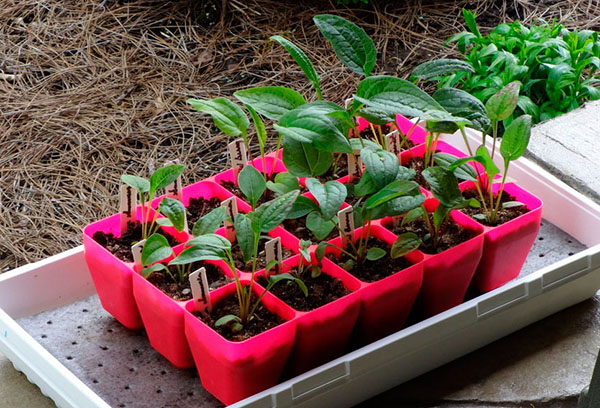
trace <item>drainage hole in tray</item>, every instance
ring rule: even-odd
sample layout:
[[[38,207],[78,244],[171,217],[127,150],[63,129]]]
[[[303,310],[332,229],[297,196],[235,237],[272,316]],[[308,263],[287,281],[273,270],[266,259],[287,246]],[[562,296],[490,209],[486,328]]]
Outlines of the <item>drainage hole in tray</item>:
[[[188,390],[187,395],[191,397],[192,396],[194,396],[194,392],[193,391],[189,391]]]
[[[130,390],[130,386],[128,385],[127,385],[123,388],[126,390]]]
[[[118,407],[123,408],[124,408],[127,406],[123,403],[122,403],[118,405]]]
[[[96,379],[94,379],[91,381],[95,384],[98,384],[100,382]]]
[[[541,258],[545,256],[546,255],[542,253],[538,255],[540,256],[539,257]]]
[[[134,372],[135,370],[136,369],[132,367],[130,368],[129,369],[130,372]]]
[[[50,320],[46,322],[46,324],[51,325],[52,323],[52,321]]]
[[[77,341],[72,341],[71,344],[73,345],[77,345],[78,344]]]
[[[46,334],[42,334],[41,337],[42,339],[46,339],[47,337],[47,335]]]
[[[83,314],[84,313],[87,313],[88,311],[88,309],[84,309],[86,308],[82,309]]]
[[[543,241],[544,239],[545,238],[540,236],[538,239],[539,241]]]
[[[569,251],[568,256],[571,256],[575,254],[574,252],[570,252]]]
[[[157,389],[156,392],[158,394],[162,393],[162,390],[161,389]]]
[[[102,363],[98,363],[97,367],[98,366],[99,367],[103,367],[103,364]]]
[[[77,328],[77,329],[81,329],[84,327],[82,325],[78,325]]]
[[[71,356],[67,356],[66,359],[69,360],[73,360],[73,357]]]
[[[106,346],[100,346],[100,349],[104,351],[108,350],[109,348]]]
[[[163,370],[159,373],[162,375],[166,375],[168,373],[164,370]]]
[[[138,354],[139,352],[139,350],[138,349],[134,349],[132,350],[134,354]]]
[[[108,333],[113,333],[114,331],[114,330],[110,328],[108,329],[107,330]]]

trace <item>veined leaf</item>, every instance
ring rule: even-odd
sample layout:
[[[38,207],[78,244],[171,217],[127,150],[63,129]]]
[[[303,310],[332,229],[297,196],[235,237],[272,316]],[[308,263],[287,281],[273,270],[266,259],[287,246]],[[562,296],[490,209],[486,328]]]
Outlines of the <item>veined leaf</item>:
[[[471,122],[471,127],[485,133],[489,133],[491,129],[491,123],[487,115],[486,109],[482,102],[477,98],[462,90],[454,88],[443,88],[433,93],[433,98],[446,110],[454,116],[466,118]]]
[[[293,58],[300,67],[315,89],[317,95],[321,95],[320,83],[320,79],[315,70],[313,65],[310,60],[302,50],[290,41],[280,36],[276,35],[270,37],[271,40],[275,40],[284,47]]]
[[[165,259],[172,255],[173,251],[166,238],[162,235],[158,233],[155,233],[148,237],[143,247],[142,254],[142,265],[148,266]]]
[[[468,72],[473,73],[475,72],[472,66],[468,62],[455,59],[436,59],[438,60],[428,61],[419,65],[413,70],[412,75],[420,79],[429,79],[433,77],[459,72]]]
[[[392,246],[390,255],[394,259],[404,256],[413,251],[419,248],[422,243],[421,239],[417,235],[413,233],[403,233],[398,236]]]
[[[236,217],[234,221],[234,227],[235,229],[237,242],[242,252],[243,256],[244,262],[248,262],[254,255],[254,246],[259,244],[255,240],[258,235],[254,229],[252,219],[248,215],[240,213]]]
[[[131,187],[135,189],[141,193],[145,193],[149,192],[150,188],[150,182],[147,180],[141,177],[133,175],[122,175],[121,178],[122,182]]]
[[[250,105],[245,105],[250,113],[254,123],[257,135],[257,139],[262,153],[264,153],[265,148],[267,140],[267,134],[264,122],[256,112]]]
[[[274,229],[286,219],[291,211],[299,194],[298,190],[282,195],[267,203],[263,204],[256,210],[255,215],[257,218],[258,225],[260,226],[260,232],[266,233]]]
[[[187,103],[197,110],[204,113],[210,114],[216,126],[225,134],[233,137],[242,136],[245,138],[246,132],[249,125],[249,120],[240,107],[231,101],[225,98],[217,98],[209,100],[193,99],[188,99]]]
[[[296,200],[288,216],[289,219],[296,219],[304,216],[308,214],[313,211],[319,211],[319,207],[312,200],[307,197],[303,196],[299,196]]]
[[[331,167],[334,158],[332,153],[322,151],[315,148],[309,143],[301,143],[291,138],[284,138],[283,160],[284,164],[291,174],[300,177],[305,177],[318,176],[323,174]]]
[[[236,91],[233,95],[243,103],[250,106],[259,113],[269,119],[278,121],[283,115],[297,107],[306,103],[304,97],[296,91],[285,87],[277,86],[265,86]]]
[[[444,207],[453,208],[459,206],[465,201],[460,190],[457,179],[452,172],[438,167],[429,167],[421,173],[430,186],[434,196]]]
[[[345,186],[341,183],[337,181],[328,181],[323,185],[317,180],[313,178],[306,179],[306,186],[313,195],[319,204],[321,214],[324,220],[330,220],[336,215],[345,200],[347,196],[347,191]]]
[[[149,189],[150,195],[153,195],[156,191],[164,188],[175,181],[184,170],[184,166],[177,164],[173,164],[171,165],[163,166],[158,169],[151,175],[150,180],[150,187]]]
[[[500,121],[504,120],[510,116],[517,106],[521,82],[516,81],[508,84],[497,93],[489,98],[486,104],[486,109],[488,113],[488,117],[492,120]]]
[[[326,238],[331,232],[335,227],[335,223],[330,219],[323,217],[317,212],[311,212],[306,219],[306,227],[313,233],[316,238],[320,241]]]
[[[531,125],[532,119],[530,115],[523,115],[513,121],[506,129],[504,133],[500,147],[500,152],[505,161],[512,161],[517,159],[523,155],[528,145],[531,131]]]
[[[246,165],[240,172],[238,176],[238,183],[240,189],[248,199],[252,207],[255,208],[259,200],[263,194],[266,188],[266,183],[260,172],[254,167],[250,165]]]
[[[394,154],[380,148],[376,149],[366,148],[361,151],[361,158],[365,165],[375,186],[379,189],[387,185],[396,179],[399,167],[398,157]]]
[[[161,201],[159,205],[159,209],[160,213],[167,217],[178,232],[182,232],[185,227],[185,213],[186,209],[180,201],[169,197],[164,197]]]
[[[193,226],[192,233],[194,236],[198,236],[207,234],[214,233],[228,217],[227,214],[227,210],[225,206],[219,206],[200,218]]]

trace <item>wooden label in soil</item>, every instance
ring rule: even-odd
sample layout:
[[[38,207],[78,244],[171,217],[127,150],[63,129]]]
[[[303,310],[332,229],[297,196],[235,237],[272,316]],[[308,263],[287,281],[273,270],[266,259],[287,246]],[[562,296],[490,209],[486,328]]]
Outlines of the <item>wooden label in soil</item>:
[[[208,283],[206,271],[204,267],[202,267],[197,270],[193,272],[189,275],[189,280],[192,292],[192,294],[196,310],[201,311],[205,310],[210,313],[212,310],[212,305],[210,297],[210,291]]]
[[[359,153],[352,154],[348,153],[347,155],[348,173],[349,177],[351,181],[361,176],[361,170],[362,164]]]
[[[397,130],[395,130],[385,136],[386,146],[387,151],[388,151],[398,156],[401,152],[401,141],[399,133]]]
[[[240,170],[247,164],[248,160],[248,154],[247,149],[244,143],[243,139],[239,138],[228,144],[228,150],[230,154],[231,158],[231,165],[234,172],[235,179],[237,182],[237,176]]]
[[[170,184],[165,188],[165,192],[167,196],[178,200],[183,202],[182,185],[182,176],[180,175],[174,182]],[[169,161],[164,165],[166,166],[168,165],[179,164],[179,160],[177,159],[175,160]]]
[[[221,202],[221,206],[225,206],[227,215],[230,218],[224,221],[226,237],[229,241],[233,242],[235,239],[235,231],[234,227],[233,222],[229,221],[229,219],[234,220],[238,213],[237,202],[235,197],[231,197]]]
[[[144,246],[146,240],[141,240],[132,246],[131,249],[134,262],[137,267],[141,268],[143,267],[142,260],[142,254]]]
[[[345,247],[348,243],[348,239],[352,240],[352,233],[354,230],[354,223],[353,208],[354,207],[350,206],[341,210],[337,213],[338,217],[338,223],[341,231],[340,235],[342,239],[342,246]]]
[[[128,226],[128,222],[136,222],[137,192],[137,191],[130,186],[123,184],[120,191],[120,226],[121,234],[126,233]]]
[[[281,266],[282,258],[282,251],[281,238],[277,237],[270,240],[265,243],[265,247],[266,265],[267,265],[276,259],[278,263],[277,266],[277,271],[281,273],[282,265]],[[266,271],[265,277],[266,275],[267,279],[271,271]]]

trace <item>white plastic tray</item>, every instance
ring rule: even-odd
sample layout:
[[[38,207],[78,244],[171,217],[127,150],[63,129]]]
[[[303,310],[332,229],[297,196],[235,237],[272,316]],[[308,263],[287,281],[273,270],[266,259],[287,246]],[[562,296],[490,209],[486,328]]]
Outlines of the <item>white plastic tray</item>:
[[[545,204],[543,217],[585,245],[589,248],[443,313],[414,325],[238,403],[234,407],[304,407],[351,406],[463,355],[560,310],[593,296],[600,286],[600,207],[528,160],[521,159],[511,165],[511,176],[527,189],[542,198]],[[0,275],[0,350],[21,371],[60,407],[86,408],[109,407],[106,403],[26,332],[14,319],[54,309],[93,295],[95,291],[85,265],[82,246]],[[460,135],[448,135],[443,138],[459,148],[463,145]],[[471,137],[474,147],[481,136],[473,133]]]

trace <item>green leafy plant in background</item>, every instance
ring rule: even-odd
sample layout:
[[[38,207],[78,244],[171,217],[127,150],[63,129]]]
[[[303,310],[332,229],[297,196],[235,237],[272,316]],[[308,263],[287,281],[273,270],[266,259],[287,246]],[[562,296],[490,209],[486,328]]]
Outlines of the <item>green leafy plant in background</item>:
[[[412,74],[417,78],[439,80],[438,87],[457,87],[472,94],[484,103],[506,85],[519,80],[522,84],[517,111],[506,119],[504,125],[508,126],[513,119],[524,114],[532,115],[533,124],[549,119],[576,108],[586,101],[600,99],[600,91],[596,86],[599,80],[597,72],[600,67],[600,45],[597,32],[589,30],[566,29],[562,24],[555,21],[549,23],[541,21],[529,27],[519,22],[498,24],[489,34],[483,35],[478,29],[475,18],[475,14],[467,10],[462,10],[468,29],[449,38],[446,43],[454,43],[465,58],[462,66],[455,62],[449,64],[439,63],[439,71],[425,77],[419,75],[421,71],[417,70]]]

